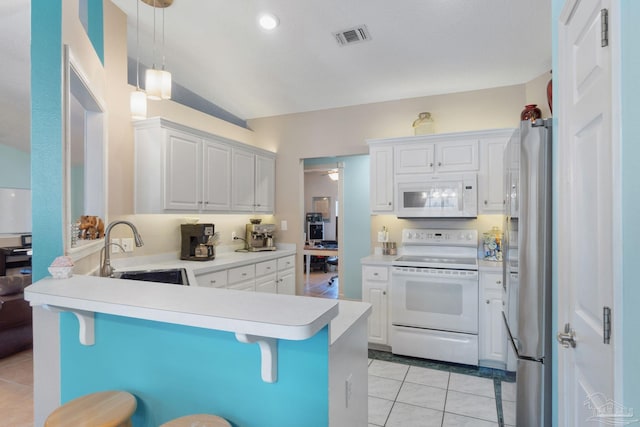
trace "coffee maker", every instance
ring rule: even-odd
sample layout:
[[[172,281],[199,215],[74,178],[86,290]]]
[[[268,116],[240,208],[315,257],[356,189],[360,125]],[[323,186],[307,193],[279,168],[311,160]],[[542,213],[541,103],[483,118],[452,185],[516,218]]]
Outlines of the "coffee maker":
[[[181,224],[181,254],[180,259],[185,260],[206,261],[215,259],[214,234],[214,224]]]
[[[251,252],[276,250],[276,248],[273,237],[276,228],[275,224],[266,224],[253,223],[249,224],[246,224],[246,236],[245,234],[247,249]]]

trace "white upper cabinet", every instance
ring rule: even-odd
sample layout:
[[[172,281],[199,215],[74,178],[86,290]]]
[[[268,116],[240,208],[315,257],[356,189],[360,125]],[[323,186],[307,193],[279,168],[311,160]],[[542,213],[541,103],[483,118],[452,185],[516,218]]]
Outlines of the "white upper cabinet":
[[[255,164],[255,195],[254,197],[256,206],[255,207],[256,212],[274,212],[275,184],[275,158],[256,155]]]
[[[234,149],[232,154],[233,158],[232,198],[232,209],[236,211],[242,211],[253,212],[255,203],[254,198],[255,174],[255,154],[246,150],[238,149]]]
[[[393,147],[389,146],[372,146],[370,149],[370,176],[371,212],[389,213],[394,211],[393,202]]]
[[[414,140],[410,143],[402,143],[394,146],[395,168],[395,174],[414,174],[454,172],[478,171],[478,139],[456,139],[428,142],[436,138],[430,137],[429,141],[425,138]]]
[[[390,214],[397,213],[398,207],[394,205],[394,196],[395,182],[414,175],[425,179],[428,174],[473,173],[478,175],[478,214],[498,214],[503,212],[503,171],[502,162],[504,146],[513,133],[515,129],[495,129],[478,131],[368,140],[370,156],[370,205],[372,214]]]
[[[135,134],[135,213],[206,212],[274,212],[275,154],[157,118],[134,122]]]
[[[203,174],[204,182],[203,180],[204,189],[203,190],[204,200],[202,208],[205,211],[228,211],[231,207],[231,148],[227,145],[209,140],[205,139],[203,142],[204,160]]]
[[[265,156],[249,151],[241,149],[233,149],[233,155],[232,204],[232,211],[261,212],[273,212],[274,208],[275,182],[275,158]]]
[[[166,173],[164,201],[164,209],[171,210],[198,210],[202,201],[202,140],[188,134],[173,130],[166,130],[165,167]]]
[[[479,214],[502,214],[504,211],[504,150],[507,143],[515,130],[513,129],[504,129],[502,130],[497,130],[492,134],[488,134],[480,140],[480,171],[478,177],[478,210]]]
[[[434,172],[435,162],[435,144],[431,143],[413,143],[409,144],[399,144],[394,146],[395,162],[395,174],[426,173],[430,173]]]

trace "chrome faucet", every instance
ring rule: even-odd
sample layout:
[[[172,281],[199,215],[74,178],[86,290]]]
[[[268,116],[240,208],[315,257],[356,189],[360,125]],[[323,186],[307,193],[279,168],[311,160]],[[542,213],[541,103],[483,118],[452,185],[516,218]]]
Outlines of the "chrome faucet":
[[[112,277],[114,270],[110,264],[110,253],[109,246],[116,245],[122,249],[124,248],[118,244],[110,243],[110,234],[111,230],[115,225],[124,224],[128,226],[132,229],[136,247],[140,247],[144,245],[142,238],[136,228],[131,222],[121,220],[110,222],[105,231],[105,244],[101,251],[104,251],[104,257],[101,256],[102,262],[100,272],[100,276],[105,277]]]

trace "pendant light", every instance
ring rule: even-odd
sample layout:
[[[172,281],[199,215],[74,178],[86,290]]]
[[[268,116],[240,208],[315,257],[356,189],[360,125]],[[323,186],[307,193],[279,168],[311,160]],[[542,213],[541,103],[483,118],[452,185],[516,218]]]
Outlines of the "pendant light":
[[[169,6],[172,2],[162,2],[157,5],[157,0],[153,0],[153,11],[154,15],[153,24],[153,64],[151,69],[147,69],[145,75],[145,87],[148,98],[154,100],[171,99],[171,89],[172,83],[171,74],[165,70],[164,41],[164,8]],[[155,69],[156,47],[156,8],[162,8],[162,69]],[[144,0],[146,4],[151,4],[149,0]]]
[[[133,121],[134,120],[142,120],[147,118],[147,97],[145,92],[140,89],[139,82],[139,11],[138,0],[136,0],[136,90],[130,94],[130,108]]]

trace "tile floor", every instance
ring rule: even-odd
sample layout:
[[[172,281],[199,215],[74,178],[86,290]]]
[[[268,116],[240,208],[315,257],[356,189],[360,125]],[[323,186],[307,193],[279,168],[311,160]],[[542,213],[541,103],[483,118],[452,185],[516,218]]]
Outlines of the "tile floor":
[[[29,427],[33,426],[33,367],[32,350],[27,350],[0,360],[0,427]]]
[[[370,350],[368,394],[369,415],[368,419],[369,427],[436,427],[468,426],[470,427],[509,426],[515,425],[515,383],[502,371],[484,368],[475,368],[396,356],[389,353]],[[504,396],[505,405],[500,404],[500,396]]]

